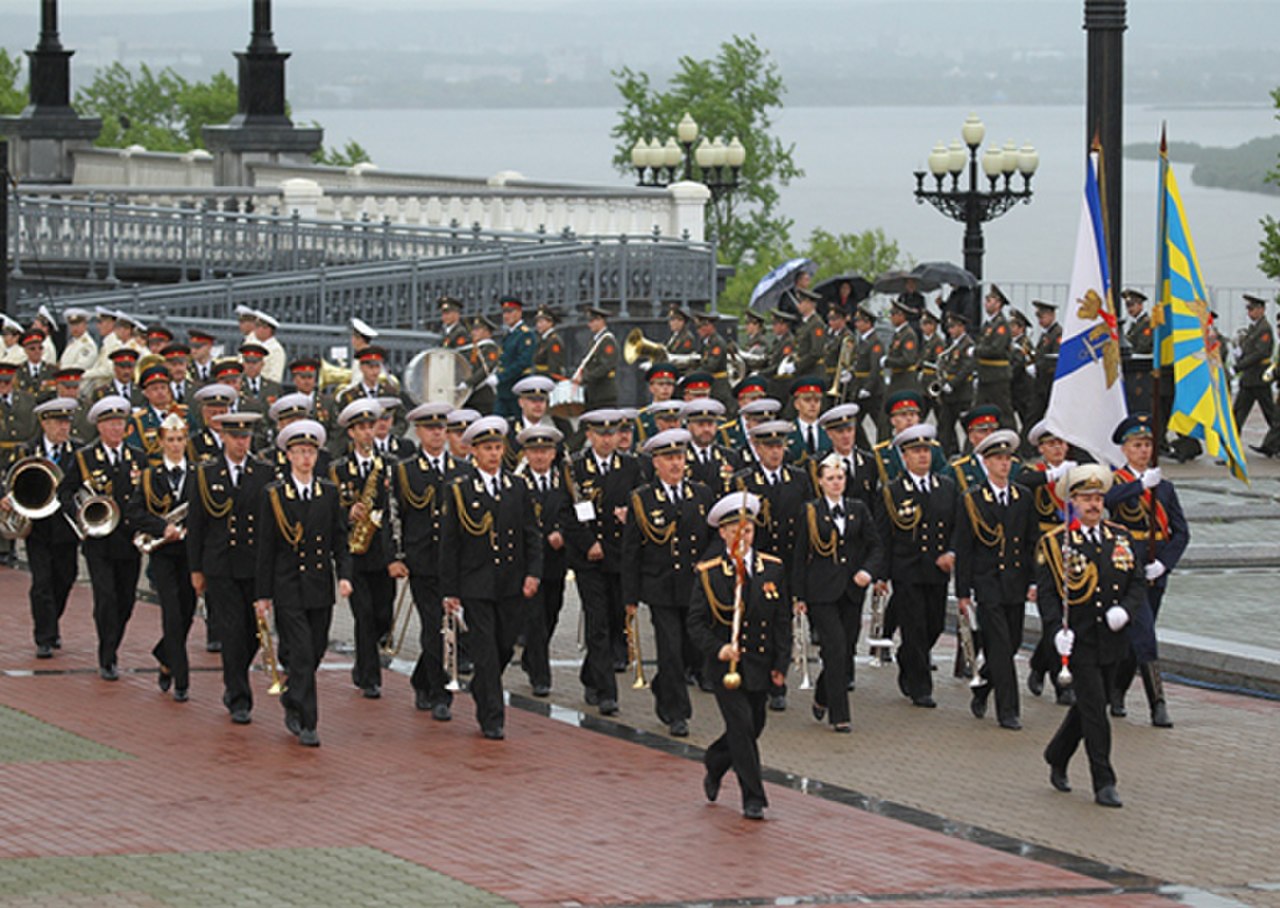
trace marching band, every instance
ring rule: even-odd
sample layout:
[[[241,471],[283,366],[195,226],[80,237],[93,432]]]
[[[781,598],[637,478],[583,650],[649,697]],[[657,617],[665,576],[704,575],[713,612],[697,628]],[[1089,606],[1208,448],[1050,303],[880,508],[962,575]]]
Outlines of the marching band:
[[[855,660],[869,592],[877,660],[896,634],[897,688],[915,707],[934,708],[933,649],[948,625],[951,591],[974,715],[983,718],[992,695],[1000,728],[1022,729],[1016,661],[1028,602],[1040,613],[1041,636],[1025,683],[1039,697],[1048,676],[1067,714],[1045,753],[1054,787],[1068,791],[1067,763],[1083,740],[1099,805],[1118,806],[1106,713],[1123,716],[1125,688],[1140,673],[1154,726],[1171,726],[1156,653],[1154,619],[1189,534],[1173,485],[1152,465],[1150,420],[1137,413],[1115,429],[1129,462],[1115,473],[1092,464],[1036,418],[1060,333],[1051,303],[1036,302],[1041,343],[1011,329],[1000,288],[991,286],[981,327],[958,312],[927,320],[922,338],[912,297],[897,300],[887,343],[865,305],[838,315],[827,330],[808,291],[797,292],[799,317],[775,310],[773,343],[759,334],[740,352],[708,314],[673,308],[669,342],[617,341],[600,306],[585,309],[591,336],[584,358],[569,372],[554,310],[540,309],[528,328],[520,299],[501,300],[505,337],[492,341],[487,318],[469,341],[457,299],[439,300],[446,347],[469,361],[470,410],[442,400],[410,401],[386,368],[376,329],[353,318],[354,374],[314,358],[287,359],[271,315],[246,310],[247,332],[234,357],[212,358],[213,335],[194,329],[185,344],[160,331],[150,352],[137,319],[107,309],[99,313],[100,352],[81,309],[62,312],[70,328],[59,371],[44,362],[45,335],[37,326],[18,334],[23,359],[0,362],[0,465],[7,471],[0,520],[6,538],[25,538],[37,659],[54,658],[73,574],[57,569],[82,552],[90,568],[100,677],[114,682],[144,558],[161,606],[163,636],[153,649],[160,689],[182,703],[192,695],[186,643],[199,603],[222,658],[222,701],[236,725],[253,721],[251,667],[262,648],[289,729],[304,746],[319,746],[316,677],[338,597],[348,600],[356,628],[352,684],[368,699],[382,696],[384,669],[417,611],[421,650],[410,680],[416,708],[448,722],[455,691],[469,688],[483,737],[504,739],[503,675],[517,649],[534,697],[552,692],[550,648],[570,579],[582,604],[580,681],[585,702],[607,717],[620,712],[617,675],[630,669],[671,736],[688,736],[693,683],[713,693],[727,730],[706,752],[705,796],[714,801],[727,771],[737,773],[746,817],[761,818],[766,804],[756,743],[768,711],[788,708],[786,677],[794,642],[814,718],[841,734],[854,730]],[[620,359],[642,350],[652,403],[633,417],[617,407]],[[642,607],[652,623],[657,672],[645,679],[638,630]],[[817,684],[808,684],[808,643],[821,647]]]

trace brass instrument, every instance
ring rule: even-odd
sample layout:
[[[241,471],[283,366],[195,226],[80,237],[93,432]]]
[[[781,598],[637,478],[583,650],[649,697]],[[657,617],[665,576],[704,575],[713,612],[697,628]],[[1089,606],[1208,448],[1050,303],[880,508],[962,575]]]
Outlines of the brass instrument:
[[[163,535],[156,536],[139,531],[132,538],[133,546],[142,554],[148,554],[170,542]],[[166,524],[178,526],[180,530],[179,540],[184,539],[186,535],[186,529],[184,523],[189,510],[189,503],[183,502],[163,515]]]
[[[729,662],[728,670],[723,677],[722,682],[726,690],[735,690],[741,687],[742,679],[738,670],[739,662],[738,650],[740,646],[742,622],[745,610],[744,590],[747,580],[742,550],[744,544],[742,526],[746,509],[747,497],[744,491],[742,498],[743,502],[739,514],[739,520],[730,549],[730,556],[734,564],[735,581],[730,643],[734,653]]]
[[[887,590],[883,592],[872,591],[868,637],[869,652],[872,657],[871,667],[881,667],[888,663],[887,655],[892,646],[892,640],[884,637],[885,617],[889,594]]]
[[[164,357],[160,354],[148,352],[141,356],[135,365],[134,384],[140,387],[143,373],[148,369],[157,364],[164,365],[165,361]]]
[[[664,345],[650,340],[645,337],[641,329],[636,327],[628,334],[623,345],[623,357],[626,363],[633,364],[642,359],[648,359],[658,362],[668,361],[669,354]],[[586,358],[590,359],[590,353]]]
[[[974,632],[977,628],[976,603],[970,606],[966,613],[958,611],[957,620],[957,630],[962,653],[970,677],[969,688],[978,688],[983,686],[988,682],[979,675],[981,666],[977,652]]]
[[[322,390],[334,387],[346,387],[352,383],[353,369],[336,365],[322,358],[320,362],[317,385]]]
[[[455,612],[445,607],[443,614],[441,631],[443,642],[443,657],[442,661],[449,679],[445,686],[446,690],[453,691],[461,691],[462,687],[459,677],[458,660],[459,653],[458,638],[459,633],[464,633],[468,630],[460,610]]]
[[[25,538],[30,533],[33,520],[42,519],[54,514],[60,506],[57,496],[57,489],[64,476],[59,467],[51,461],[39,456],[28,456],[17,461],[9,468],[4,481],[5,493],[11,508],[0,513],[0,537],[11,539]]]
[[[80,540],[106,537],[115,530],[121,519],[120,509],[113,497],[99,493],[88,487],[82,487],[77,493],[74,500],[75,507],[74,518],[68,517],[73,529]]]
[[[382,511],[373,507],[376,500],[379,482],[383,481],[385,469],[374,465],[370,470],[358,502],[364,506],[366,516],[352,527],[349,536],[349,550],[352,554],[359,555],[367,553],[375,533],[382,525],[383,521]]]
[[[793,615],[793,633],[792,660],[801,674],[801,681],[799,686],[800,690],[810,690],[814,686],[810,676],[809,665],[809,641],[810,631],[807,613],[798,612]]]
[[[385,639],[380,651],[382,656],[388,659],[393,659],[399,655],[407,635],[413,610],[410,605],[412,601],[408,596],[410,585],[406,578],[401,587],[394,610],[390,633]]]
[[[267,693],[272,696],[277,696],[287,691],[287,683],[282,677],[271,638],[270,628],[264,616],[258,614],[257,621],[257,631],[258,639],[263,655],[263,666],[270,678],[270,683]]]
[[[1274,362],[1266,368],[1263,373],[1262,379],[1264,383],[1271,383],[1276,379],[1277,371],[1277,363]]]
[[[634,680],[631,686],[634,690],[649,689],[649,684],[645,677],[642,659],[641,643],[638,616],[638,609],[626,615],[625,631],[626,635],[629,663],[633,666],[634,674]]]
[[[855,336],[852,335],[842,338],[840,351],[837,361],[831,387],[827,390],[826,394],[839,400],[844,396],[846,381],[842,381],[841,376],[847,373],[851,373],[855,362],[857,341]]]

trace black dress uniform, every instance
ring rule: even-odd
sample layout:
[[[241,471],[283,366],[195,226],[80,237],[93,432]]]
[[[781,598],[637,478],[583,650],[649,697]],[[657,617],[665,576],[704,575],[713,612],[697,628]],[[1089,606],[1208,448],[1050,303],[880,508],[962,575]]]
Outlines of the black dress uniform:
[[[409,583],[420,625],[420,653],[410,680],[418,708],[432,711],[434,716],[442,721],[449,718],[453,694],[445,686],[449,679],[443,664],[443,643],[441,634],[443,615],[439,583],[441,518],[447,477],[458,469],[458,463],[446,449],[436,458],[424,451],[398,464],[393,470],[393,492],[397,497],[401,526],[401,554],[409,572]]]
[[[526,611],[524,630],[525,642],[522,655],[522,666],[527,673],[535,695],[541,696],[550,692],[552,681],[548,646],[554,634],[563,605],[567,570],[567,553],[571,529],[576,521],[570,496],[564,480],[564,468],[553,466],[544,476],[526,469],[524,475],[532,491],[535,511],[543,544],[543,559],[542,576],[537,596]],[[551,547],[548,538],[558,532],[564,541],[559,549]]]
[[[162,623],[162,636],[151,652],[161,667],[162,690],[171,682],[180,698],[189,688],[190,677],[187,653],[187,640],[195,611],[196,597],[191,580],[191,570],[186,546],[180,539],[156,546],[150,554],[150,578],[160,600]],[[184,503],[190,501],[194,485],[194,469],[187,463],[171,468],[162,459],[161,464],[144,470],[129,502],[128,521],[132,533],[143,532],[160,541],[167,525],[165,514]]]
[[[25,543],[27,559],[31,577],[29,596],[37,654],[43,657],[52,654],[52,650],[60,645],[59,623],[64,613],[69,595],[76,581],[79,546],[79,541],[64,515],[68,513],[60,509],[49,516],[31,521],[31,529]],[[74,466],[73,447],[69,441],[57,446],[50,445],[42,433],[40,438],[32,442],[25,451],[25,455],[45,457],[65,472]]]
[[[352,580],[352,561],[347,538],[347,517],[334,484],[314,477],[302,493],[291,476],[266,486],[258,516],[256,575],[257,599],[271,600],[282,647],[288,651],[288,686],[281,698],[288,724],[295,720],[302,731],[315,731],[318,720],[315,673],[327,647],[335,596],[334,569],[339,579]]]
[[[853,677],[853,652],[860,632],[865,589],[854,582],[855,575],[865,570],[871,579],[883,575],[883,546],[871,513],[864,503],[846,495],[834,503],[824,496],[806,503],[790,567],[792,599],[805,602],[810,620],[821,642],[822,671],[815,685],[815,714],[827,709],[832,726],[846,726],[850,721],[848,686]]]
[[[591,501],[595,518],[585,522],[577,522],[570,536],[569,563],[574,572],[584,613],[586,652],[580,675],[588,703],[597,702],[608,711],[616,709],[617,695],[614,666],[626,662],[625,617],[621,587],[623,523],[618,521],[614,509],[629,505],[630,494],[640,483],[640,466],[637,457],[614,451],[607,460],[603,469],[589,445],[572,458],[569,469],[579,498]],[[597,542],[602,546],[604,558],[596,561],[588,560],[587,551]]]
[[[1014,667],[1014,656],[1021,644],[1028,588],[1034,584],[1034,551],[1038,535],[1033,493],[1011,481],[1004,489],[996,489],[989,483],[971,486],[962,498],[962,512],[957,515],[953,543],[956,556],[955,579],[956,597],[974,600],[986,660],[981,674],[988,683],[974,692],[975,714],[985,712],[986,696],[994,690],[998,720],[1005,727],[1017,728],[1020,711],[1017,679]]]
[[[447,486],[441,519],[440,590],[443,598],[458,598],[462,603],[470,641],[470,651],[475,667],[471,685],[478,723],[487,737],[503,736],[504,712],[501,676],[512,656],[527,601],[522,593],[525,578],[542,576],[542,545],[531,491],[522,477],[500,470],[492,480],[472,465],[461,470]]]
[[[258,649],[255,608],[257,571],[256,556],[263,528],[259,523],[265,487],[277,478],[272,468],[249,455],[234,470],[224,454],[201,463],[194,474],[187,525],[186,548],[191,571],[204,574],[207,619],[221,645],[223,704],[233,715],[247,716],[254,705],[248,672]]]
[[[654,630],[658,670],[651,681],[657,716],[665,725],[687,722],[692,713],[685,677],[686,666],[684,656],[687,615],[697,563],[710,539],[707,515],[715,500],[710,490],[701,483],[685,480],[672,489],[657,479],[637,489],[631,496],[631,513],[624,532],[622,552],[622,595],[625,605],[648,604]]]
[[[771,672],[785,673],[790,659],[791,639],[790,599],[782,560],[762,552],[750,551],[743,557],[746,574],[742,596],[743,611],[739,641],[743,654],[738,666],[742,686],[730,691],[722,683],[729,664],[718,659],[721,648],[731,641],[736,578],[735,562],[726,554],[698,564],[688,616],[688,631],[694,643],[706,659],[717,702],[727,729],[709,746],[704,757],[707,795],[713,798],[723,776],[732,768],[738,778],[745,810],[767,807],[757,742],[766,722],[766,704],[772,684]]]
[[[701,449],[696,444],[690,444],[687,454],[687,477],[706,486],[716,498],[731,491],[733,476],[737,471],[734,455],[730,449],[718,444],[713,444]]]
[[[1107,716],[1107,681],[1130,644],[1124,630],[1112,631],[1106,619],[1107,610],[1118,605],[1131,618],[1143,606],[1144,582],[1142,568],[1130,535],[1117,525],[1104,522],[1095,529],[1096,542],[1084,528],[1069,530],[1062,527],[1042,537],[1037,553],[1038,596],[1048,598],[1061,614],[1064,592],[1069,600],[1066,620],[1075,637],[1069,663],[1077,698],[1044,751],[1044,757],[1065,785],[1067,766],[1082,738],[1087,752],[1094,792],[1115,784],[1116,777],[1110,762],[1110,728]]]
[[[105,537],[84,539],[83,550],[89,568],[94,600],[94,619],[98,637],[98,664],[103,677],[115,681],[118,649],[134,607],[141,557],[132,543],[132,531],[122,518],[115,529]],[[135,479],[146,466],[143,456],[124,443],[112,454],[100,441],[77,450],[74,462],[65,473],[58,494],[65,512],[74,515],[76,511],[75,496],[84,487],[114,500],[122,517],[126,514]]]
[[[363,460],[353,453],[336,460],[330,467],[329,479],[338,489],[342,507],[349,510],[356,502],[365,501],[371,511],[381,511],[381,525],[372,527],[367,551],[360,553],[352,552],[353,586],[350,603],[355,625],[355,664],[352,675],[353,682],[367,697],[376,698],[381,694],[381,667],[380,644],[391,631],[395,593],[395,582],[386,569],[393,555],[388,515],[391,463],[376,453]],[[348,532],[354,536],[357,526],[351,523]]]
[[[943,630],[949,573],[937,567],[936,560],[950,550],[957,505],[956,485],[949,478],[933,474],[920,477],[905,471],[902,476],[887,485],[885,507],[878,516],[879,531],[886,550],[884,576],[892,582],[894,612],[902,640],[897,656],[900,688],[917,706],[933,707],[930,651]]]

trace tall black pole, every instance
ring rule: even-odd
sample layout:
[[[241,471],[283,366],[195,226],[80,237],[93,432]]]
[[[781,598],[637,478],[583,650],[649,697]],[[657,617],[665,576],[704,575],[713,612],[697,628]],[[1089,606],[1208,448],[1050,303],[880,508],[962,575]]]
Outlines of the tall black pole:
[[[1084,0],[1084,28],[1087,33],[1087,102],[1085,147],[1086,155],[1095,137],[1100,141],[1102,148],[1101,160],[1104,177],[1102,190],[1108,230],[1106,244],[1111,285],[1117,297],[1122,287],[1122,206],[1124,85],[1123,80],[1123,43],[1126,26],[1126,0]]]
[[[970,147],[969,176],[969,196],[965,203],[965,214],[964,255],[965,267],[980,283],[983,277],[984,239],[982,228],[982,216],[980,203],[977,197],[978,183],[978,169],[977,146]]]
[[[9,229],[8,207],[10,176],[8,163],[9,147],[7,141],[0,140],[0,313],[8,313],[9,241]]]

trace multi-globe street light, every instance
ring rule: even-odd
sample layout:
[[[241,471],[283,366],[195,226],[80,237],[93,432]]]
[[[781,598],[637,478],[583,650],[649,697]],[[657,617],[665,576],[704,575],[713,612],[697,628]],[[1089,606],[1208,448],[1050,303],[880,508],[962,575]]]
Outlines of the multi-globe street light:
[[[711,138],[703,136],[699,143],[699,125],[687,111],[676,126],[676,135],[667,137],[665,143],[655,138],[637,140],[631,151],[631,164],[636,168],[639,186],[662,188],[674,182],[695,180],[707,186],[715,200],[739,187],[741,171],[746,159],[746,150],[736,136],[726,143],[722,137]]]

